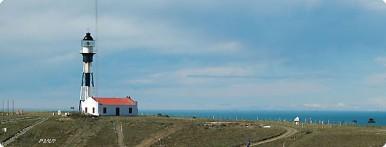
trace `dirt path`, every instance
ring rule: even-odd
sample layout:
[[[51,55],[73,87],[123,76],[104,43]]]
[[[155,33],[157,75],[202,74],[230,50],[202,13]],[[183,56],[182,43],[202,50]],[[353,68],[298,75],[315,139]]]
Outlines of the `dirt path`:
[[[183,128],[183,125],[181,124],[179,125],[175,124],[170,127],[153,134],[147,139],[143,140],[140,144],[136,145],[136,147],[148,147],[156,143],[166,137],[174,133]]]
[[[283,134],[279,136],[265,140],[250,144],[252,145],[250,146],[256,146],[267,143],[275,141],[280,139],[289,137],[294,135],[299,131],[295,129],[290,127],[285,127],[283,126],[284,129],[286,129],[286,132]]]
[[[117,138],[119,147],[127,147],[124,145],[124,141],[123,130],[122,123],[118,123],[115,125],[115,129],[117,133]]]
[[[2,143],[0,143],[4,146],[6,146],[10,144],[14,141],[19,137],[23,135],[34,127],[42,123],[48,119],[49,118],[45,118],[41,119],[40,121],[38,121],[32,125],[25,128],[20,131],[13,136]]]

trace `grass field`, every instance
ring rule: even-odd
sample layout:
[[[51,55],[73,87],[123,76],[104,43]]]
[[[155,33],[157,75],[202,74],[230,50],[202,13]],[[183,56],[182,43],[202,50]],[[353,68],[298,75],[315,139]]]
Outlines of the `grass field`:
[[[152,134],[164,130],[173,125],[177,123],[180,124],[184,123],[183,122],[170,120],[171,119],[159,118],[145,118],[147,119],[141,118],[135,118],[130,121],[123,121],[123,127],[124,139],[125,145],[130,146],[134,146],[136,145],[146,138],[150,138]]]
[[[172,128],[177,128],[167,138],[163,140],[168,146],[177,146],[189,143],[197,142],[191,145],[199,146],[201,142],[208,147],[221,142],[220,146],[226,146],[239,145],[245,143],[249,136],[253,140],[270,137],[282,133],[283,129],[275,128],[264,130],[255,126],[251,126],[248,128],[244,125],[204,126],[206,120],[197,119],[195,120],[177,119],[161,117],[101,117],[97,118],[83,117],[52,117],[42,124],[37,126],[25,134],[10,145],[18,147],[23,146],[106,146],[118,146],[116,125],[122,125],[123,135],[123,142],[125,146],[136,146],[147,141],[153,144],[155,140],[162,136],[164,132],[168,132]],[[42,139],[55,139],[55,143],[46,143],[38,142]],[[220,135],[222,137],[215,137]],[[147,146],[148,144],[143,145]]]
[[[0,116],[1,123],[0,124],[0,128],[7,128],[7,132],[0,131],[0,140],[3,141],[8,138],[12,136],[20,130],[32,124],[37,121],[38,121],[39,117],[34,115],[26,116],[20,116],[14,115],[10,116]]]
[[[211,126],[206,125],[203,123],[196,123],[190,124],[182,129],[182,130],[175,133],[168,137],[164,141],[158,142],[160,143],[155,145],[175,146],[177,147],[188,146],[204,147],[223,146],[239,146],[245,144],[249,141],[258,141],[275,136],[278,136],[286,131],[281,128],[276,128],[264,129],[253,123],[241,122],[243,123],[222,124]]]
[[[179,147],[190,146],[194,147],[241,146],[245,145],[248,141],[255,142],[278,136],[287,132],[283,127],[290,127],[298,130],[297,134],[261,145],[264,147],[276,147],[285,145],[287,147],[359,147],[382,146],[386,141],[386,127],[333,126],[307,125],[303,127],[295,126],[291,123],[279,122],[248,122],[244,121],[232,122],[214,122],[210,120],[200,119],[182,119],[152,116],[128,117],[105,117],[93,118],[76,115],[72,117],[51,116],[48,120],[41,124],[36,126],[28,132],[8,146],[22,147],[59,146],[85,146],[96,147],[101,146],[114,147],[125,146],[129,147],[136,146],[142,147],[149,146],[164,146]],[[1,127],[8,127],[8,134],[0,134],[0,139],[4,140],[20,130],[36,122],[41,118],[50,116],[45,114],[34,114],[30,115],[7,117],[0,117],[2,122]],[[45,143],[41,140],[53,139],[56,141],[49,143]],[[261,124],[270,125],[273,128],[262,128]]]
[[[341,127],[321,129],[317,129],[313,130],[310,134],[305,136],[298,141],[292,144],[291,146],[328,146],[351,147],[379,147],[383,146],[386,142],[386,129],[375,128],[369,127],[362,127],[360,128],[356,127],[352,127],[344,126],[346,127]]]
[[[386,142],[386,127],[357,126],[339,126],[311,125],[307,125],[303,127],[292,125],[284,123],[279,123],[282,125],[290,126],[295,128],[300,131],[295,135],[291,137],[279,140],[269,143],[262,145],[262,147],[286,146],[287,147],[382,147]]]

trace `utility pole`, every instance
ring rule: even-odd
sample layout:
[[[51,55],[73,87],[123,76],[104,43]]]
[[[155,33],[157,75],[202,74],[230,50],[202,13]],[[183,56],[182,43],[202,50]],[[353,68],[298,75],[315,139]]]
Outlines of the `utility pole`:
[[[7,115],[9,115],[9,99],[7,99]]]
[[[13,116],[15,112],[14,109],[14,99],[12,99],[12,114]]]

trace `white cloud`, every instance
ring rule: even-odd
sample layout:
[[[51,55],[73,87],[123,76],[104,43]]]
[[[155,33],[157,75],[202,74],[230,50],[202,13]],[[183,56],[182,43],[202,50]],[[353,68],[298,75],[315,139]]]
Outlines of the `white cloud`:
[[[196,67],[182,68],[170,71],[164,71],[157,73],[153,73],[149,75],[145,75],[135,79],[128,80],[128,84],[151,84],[164,83],[168,83],[172,85],[187,86],[198,85],[196,84],[203,85],[213,85],[214,83],[218,84],[218,80],[223,82],[232,78],[237,78],[250,77],[262,72],[266,68],[264,64],[256,65],[251,65],[247,66],[237,65],[212,66],[204,67]]]
[[[345,109],[349,109],[354,108],[349,105],[341,102],[337,102],[339,103],[331,103],[323,104],[317,103],[303,104],[303,107],[307,109],[312,109],[327,110],[325,109],[334,110]]]
[[[324,107],[320,104],[303,104],[304,107],[308,108],[312,108],[319,109]]]
[[[373,96],[375,97],[370,97],[362,98],[366,100],[360,100],[357,102],[352,102],[352,107],[357,110],[375,111],[384,111],[386,106],[386,97],[382,96]]]
[[[366,83],[371,86],[381,86],[386,84],[386,73],[380,73],[376,74],[373,74],[368,77]]]
[[[381,72],[377,73],[374,73],[367,76],[365,80],[365,83],[370,86],[385,86],[386,84],[386,73],[382,73]],[[386,67],[386,57],[376,57],[374,60],[374,62],[378,64]]]
[[[221,40],[219,41],[211,36],[210,34],[204,33],[194,29],[195,28],[183,27],[166,21],[156,20],[143,20],[143,18],[129,17],[131,18],[121,17],[114,17],[106,16],[101,19],[101,27],[99,35],[100,41],[100,49],[106,51],[106,53],[115,51],[111,49],[120,50],[130,49],[132,50],[139,49],[144,50],[148,50],[160,53],[182,53],[184,54],[197,53],[201,54],[206,53],[210,53],[231,54],[240,51],[246,47],[241,42],[234,40]]]
[[[376,98],[372,98],[369,103],[371,103],[369,104],[375,107],[376,108],[380,108],[378,109],[384,110],[384,109],[386,106],[386,97],[378,97]]]
[[[183,69],[176,71],[177,75],[185,77],[194,76],[198,76],[202,75],[207,76],[205,75],[212,76],[250,76],[254,74],[254,70],[252,67],[234,66],[221,66],[217,67],[211,67],[197,68]]]
[[[386,66],[386,57],[378,57],[374,59],[375,62],[384,66]]]
[[[312,79],[307,80],[303,79],[286,79],[270,80],[262,82],[257,79],[232,78],[234,76],[238,77],[247,76],[255,76],[259,72],[258,69],[251,69],[239,67],[232,67],[227,66],[223,67],[209,67],[203,68],[183,69],[172,72],[159,73],[148,76],[141,79],[130,80],[128,84],[130,85],[143,84],[148,84],[157,85],[157,83],[169,83],[170,85],[165,87],[164,85],[156,86],[152,88],[147,87],[143,92],[149,97],[159,96],[179,98],[177,97],[217,98],[221,98],[225,97],[230,98],[258,98],[284,96],[286,97],[291,96],[295,96],[307,94],[316,94],[325,92],[329,90],[325,85]],[[208,78],[199,76],[195,77],[191,77],[191,75],[199,75],[218,76],[222,78]]]
[[[269,104],[271,105],[282,106],[286,102],[291,102],[287,105],[295,104],[289,100],[303,95],[317,95],[326,92],[326,87],[317,83],[295,81],[291,82],[287,81],[288,82],[260,83],[240,83],[236,85],[227,85],[225,84],[212,87],[208,87],[207,85],[203,85],[197,84],[193,86],[162,87],[150,87],[142,89],[135,89],[129,90],[117,89],[109,92],[117,94],[117,93],[126,91],[128,93],[135,95],[140,98],[145,98],[143,102],[146,103],[151,103],[152,99],[161,99],[173,101],[173,103],[179,103],[190,102],[192,105],[207,102],[213,105],[226,104],[238,105],[240,107],[260,106]],[[278,101],[282,101],[279,104]],[[342,105],[338,106],[342,108]],[[282,99],[287,98],[289,99]]]
[[[386,4],[382,1],[384,0],[357,0],[353,2],[355,5],[356,3],[356,5],[369,10],[382,11],[386,11]]]
[[[298,80],[280,80],[278,81],[270,81],[266,83],[257,83],[237,84],[232,86],[227,89],[229,90],[223,90],[227,93],[236,97],[241,94],[245,97],[251,96],[258,97],[262,97],[267,96],[265,97],[286,96],[297,96],[307,94],[315,94],[325,92],[329,89],[328,88],[322,84],[317,82],[312,81]]]

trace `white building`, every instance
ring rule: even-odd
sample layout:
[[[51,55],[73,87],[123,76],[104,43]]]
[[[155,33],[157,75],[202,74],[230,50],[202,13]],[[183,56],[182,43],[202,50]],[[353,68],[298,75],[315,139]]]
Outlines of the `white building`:
[[[138,114],[137,100],[136,102],[132,97],[120,98],[108,98],[94,97],[90,97],[83,101],[81,103],[81,109],[83,114],[91,115],[96,116],[134,116]]]
[[[294,121],[295,125],[300,125],[300,118],[297,116],[298,117],[294,118]]]

